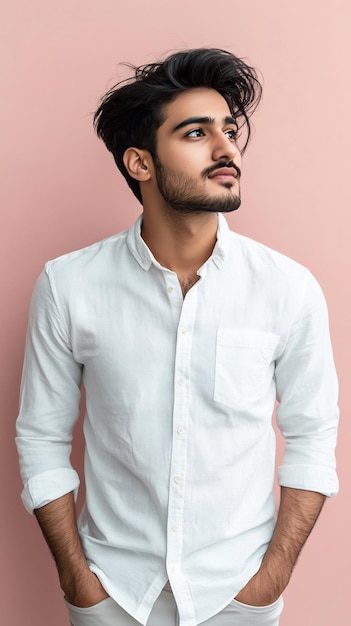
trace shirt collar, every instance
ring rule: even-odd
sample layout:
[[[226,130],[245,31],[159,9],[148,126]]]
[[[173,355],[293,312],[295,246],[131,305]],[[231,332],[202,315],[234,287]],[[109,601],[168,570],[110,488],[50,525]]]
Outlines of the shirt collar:
[[[217,240],[211,256],[209,260],[213,260],[217,267],[221,268],[225,259],[225,255],[229,247],[230,232],[228,224],[224,216],[220,213],[217,214],[218,218]]]
[[[149,270],[152,264],[156,265],[158,268],[160,266],[141,236],[141,229],[143,214],[141,214],[128,232],[127,239],[127,244],[132,254],[139,264],[145,271]],[[217,214],[218,216],[217,241],[210,257],[205,264],[206,266],[212,260],[218,268],[221,268],[223,264],[225,256],[229,246],[229,229],[227,221],[222,214]]]
[[[146,271],[148,271],[155,260],[151,252],[141,236],[141,229],[143,214],[141,214],[137,219],[133,226],[129,229],[127,236],[127,244],[131,253],[142,268]]]

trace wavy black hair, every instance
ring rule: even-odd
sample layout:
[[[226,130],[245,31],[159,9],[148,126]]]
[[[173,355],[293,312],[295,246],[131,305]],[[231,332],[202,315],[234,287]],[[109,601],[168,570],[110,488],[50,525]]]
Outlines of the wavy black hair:
[[[108,150],[112,153],[118,167],[136,197],[142,202],[139,183],[128,174],[123,162],[123,155],[130,146],[148,150],[155,158],[156,154],[156,131],[165,120],[164,107],[180,93],[191,88],[200,87],[213,89],[220,93],[226,101],[231,113],[240,127],[246,127],[246,138],[242,151],[247,147],[251,132],[249,117],[256,108],[261,98],[262,89],[256,70],[228,51],[212,48],[201,48],[173,53],[163,61],[138,67],[130,66],[134,74],[131,78],[117,84],[105,94],[94,116],[94,126],[98,136],[103,140]]]

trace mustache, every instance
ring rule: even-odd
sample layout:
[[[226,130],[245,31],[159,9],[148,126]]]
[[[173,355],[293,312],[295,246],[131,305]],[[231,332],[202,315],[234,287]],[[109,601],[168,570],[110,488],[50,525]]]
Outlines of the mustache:
[[[216,165],[210,167],[203,170],[202,175],[203,178],[207,178],[209,175],[218,170],[224,168],[228,168],[233,167],[237,174],[237,177],[240,178],[241,174],[241,170],[232,160],[230,161],[224,161],[216,163]]]

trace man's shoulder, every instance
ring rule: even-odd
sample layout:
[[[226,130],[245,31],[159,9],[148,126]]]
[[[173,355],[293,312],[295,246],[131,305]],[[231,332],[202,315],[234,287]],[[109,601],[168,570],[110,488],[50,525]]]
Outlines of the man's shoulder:
[[[124,230],[101,240],[75,250],[63,254],[55,258],[48,260],[45,265],[46,270],[61,273],[74,271],[75,268],[80,269],[87,265],[98,265],[103,262],[105,257],[117,252],[120,245],[124,246],[128,230]]]
[[[267,271],[269,272],[273,271],[288,275],[303,275],[310,271],[305,266],[296,260],[274,249],[263,243],[231,230],[230,234],[233,251],[239,247],[246,261],[258,270],[263,272]]]

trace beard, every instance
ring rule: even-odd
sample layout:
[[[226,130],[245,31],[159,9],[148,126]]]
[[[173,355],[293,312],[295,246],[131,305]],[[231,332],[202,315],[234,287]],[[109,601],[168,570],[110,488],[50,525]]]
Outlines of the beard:
[[[167,207],[184,214],[211,212],[227,213],[238,209],[241,203],[240,191],[236,194],[231,193],[231,189],[233,185],[231,182],[226,182],[221,185],[228,190],[226,194],[222,193],[215,197],[208,195],[205,190],[205,182],[209,174],[219,168],[231,166],[237,171],[238,180],[240,176],[240,169],[232,163],[219,163],[214,167],[204,170],[201,175],[204,182],[202,188],[195,183],[194,179],[184,173],[171,171],[163,166],[157,157],[155,161],[156,178],[159,190],[164,200]]]

